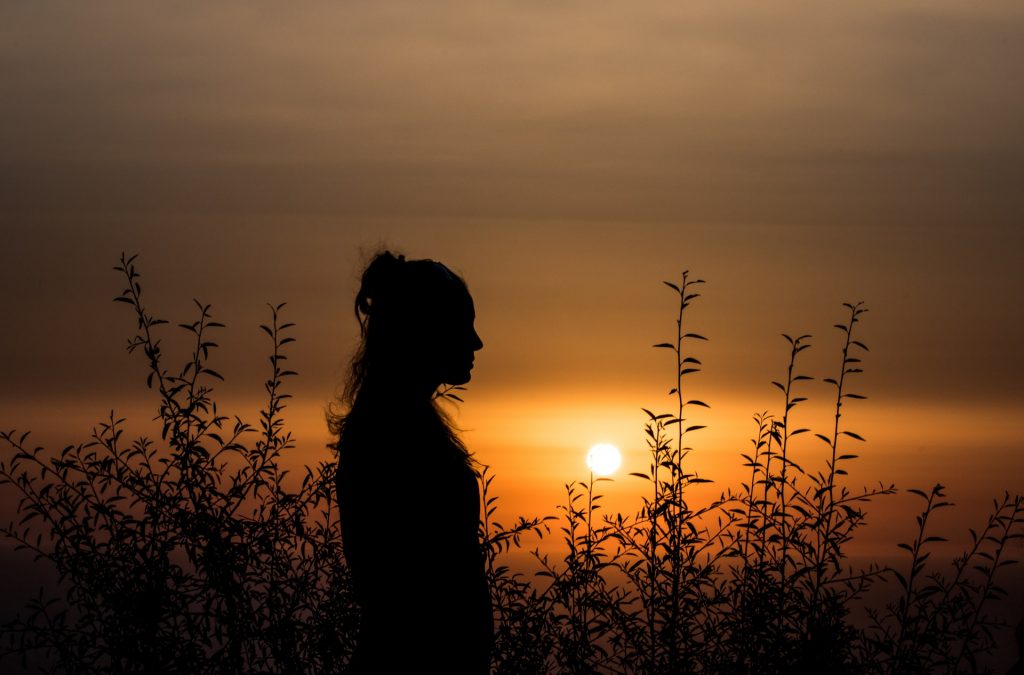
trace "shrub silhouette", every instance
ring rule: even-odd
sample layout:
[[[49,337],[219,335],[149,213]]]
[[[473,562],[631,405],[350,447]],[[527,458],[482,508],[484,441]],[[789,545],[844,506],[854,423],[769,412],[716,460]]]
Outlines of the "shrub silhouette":
[[[305,472],[297,487],[289,487],[279,459],[293,444],[281,415],[289,395],[282,390],[285,379],[295,374],[285,368],[288,324],[279,322],[280,305],[271,308],[271,322],[261,327],[271,340],[271,372],[265,384],[267,397],[257,426],[219,414],[210,383],[222,378],[206,364],[216,345],[211,334],[222,325],[212,320],[209,306],[196,303],[199,317],[182,325],[194,347],[181,370],[169,371],[157,333],[164,322],[147,311],[133,258],[122,257],[119,269],[128,285],[116,300],[132,306],[138,319],[136,335],[129,341],[128,351],[142,354],[148,365],[147,386],[157,393],[161,438],[124,441],[124,420],[114,417],[96,427],[89,442],[53,453],[28,445],[29,435],[6,432],[0,436],[15,452],[0,463],[0,480],[20,493],[18,522],[5,526],[3,533],[51,564],[60,577],[60,592],[32,603],[23,617],[4,628],[7,651],[42,654],[60,672],[159,672],[208,673],[341,671],[350,650],[356,615],[344,566],[338,564],[341,548],[332,496],[333,467],[325,462]]]
[[[942,486],[910,491],[924,502],[913,542],[898,544],[908,558],[905,568],[851,566],[845,548],[865,521],[864,503],[896,493],[892,484],[852,490],[845,477],[863,437],[847,426],[847,408],[863,396],[853,388],[868,349],[856,336],[866,308],[847,303],[837,372],[823,380],[834,389],[834,423],[820,434],[797,425],[796,409],[807,400],[801,356],[810,346],[810,336],[786,337],[789,353],[776,412],[755,414],[752,447],[741,457],[750,479],[707,503],[691,498],[693,486],[711,482],[690,469],[691,438],[703,428],[690,417],[706,403],[689,395],[688,377],[703,366],[687,346],[706,339],[688,329],[689,311],[702,282],[684,273],[679,283],[665,282],[678,299],[675,338],[655,346],[673,354],[675,409],[647,414],[648,471],[633,475],[646,487],[636,514],[602,512],[601,478],[569,483],[558,515],[499,522],[492,473],[481,473],[482,536],[497,628],[493,667],[496,672],[787,673],[801,672],[884,673],[981,672],[979,658],[992,650],[997,623],[985,611],[1002,594],[997,574],[1013,561],[1008,546],[1024,535],[1024,499],[1004,494],[965,553],[945,567],[932,562],[931,515],[949,506]],[[337,507],[332,503],[333,465],[324,461],[293,480],[281,466],[281,456],[294,445],[285,425],[288,329],[280,317],[283,305],[271,306],[267,332],[271,352],[265,402],[256,426],[218,412],[212,385],[222,377],[208,365],[218,328],[207,305],[196,302],[197,320],[180,325],[191,342],[191,355],[178,371],[168,368],[158,335],[165,323],[146,310],[134,258],[123,256],[117,269],[128,282],[118,300],[132,307],[138,324],[128,350],[142,355],[148,366],[147,385],[157,397],[160,439],[125,440],[125,421],[113,415],[94,429],[91,441],[55,452],[30,445],[28,433],[0,432],[9,451],[0,461],[0,483],[18,495],[17,517],[1,532],[55,569],[61,582],[4,627],[4,663],[20,658],[52,672],[325,673],[345,671],[358,622],[340,546]],[[553,531],[561,532],[565,555],[553,559],[532,549],[538,572],[532,579],[503,562],[506,555]],[[793,459],[794,438],[815,439],[823,453],[820,468],[804,468]],[[882,585],[896,599],[881,607],[866,605],[865,593]],[[869,617],[866,624],[852,618],[858,609]],[[461,400],[451,387],[437,395]]]

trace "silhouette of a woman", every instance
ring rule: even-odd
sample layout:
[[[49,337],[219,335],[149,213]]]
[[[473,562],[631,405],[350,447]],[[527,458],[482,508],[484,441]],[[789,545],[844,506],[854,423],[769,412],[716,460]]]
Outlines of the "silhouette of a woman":
[[[483,346],[474,328],[474,304],[463,280],[440,263],[430,260],[408,260],[383,251],[366,267],[354,307],[363,340],[353,359],[343,399],[347,411],[331,419],[332,431],[338,435],[337,489],[344,549],[360,611],[360,630],[352,663],[353,672],[409,673],[414,672],[487,673],[493,634],[491,608],[478,532],[480,510],[477,477],[467,451],[436,404],[435,394],[441,385],[460,385],[469,381],[475,352]]]

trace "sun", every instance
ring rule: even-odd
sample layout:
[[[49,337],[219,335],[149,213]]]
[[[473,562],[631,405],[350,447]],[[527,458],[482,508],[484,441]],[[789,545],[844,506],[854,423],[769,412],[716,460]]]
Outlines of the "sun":
[[[612,474],[620,467],[622,458],[619,449],[613,445],[608,443],[599,443],[592,446],[589,450],[586,459],[587,466],[596,474],[600,476],[606,476]]]

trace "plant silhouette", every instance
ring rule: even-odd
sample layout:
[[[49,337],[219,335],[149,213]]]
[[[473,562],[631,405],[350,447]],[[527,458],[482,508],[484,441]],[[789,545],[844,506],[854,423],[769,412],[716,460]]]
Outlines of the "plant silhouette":
[[[271,341],[270,372],[265,384],[265,401],[257,426],[220,413],[213,397],[213,384],[222,378],[208,363],[217,346],[213,334],[223,326],[212,319],[209,306],[197,302],[198,319],[180,325],[191,343],[191,353],[180,369],[170,370],[159,334],[168,323],[147,311],[133,257],[122,257],[118,268],[128,284],[116,300],[133,308],[138,330],[128,343],[128,351],[142,355],[148,367],[146,386],[156,393],[160,438],[124,439],[125,420],[113,415],[94,429],[91,441],[52,453],[30,445],[28,433],[5,432],[0,436],[14,452],[0,460],[0,480],[19,494],[19,520],[3,528],[4,535],[53,565],[61,584],[51,596],[41,595],[4,632],[5,651],[19,653],[25,666],[31,656],[39,669],[66,672],[155,673],[330,672],[340,670],[351,651],[356,619],[347,568],[336,564],[342,553],[332,488],[334,468],[328,461],[307,469],[299,481],[288,481],[279,461],[294,444],[281,416],[289,397],[283,383],[296,374],[286,368],[289,323],[280,322],[281,305],[270,307],[271,322],[261,327]]]
[[[920,505],[913,539],[893,546],[904,556],[902,564],[853,566],[847,547],[867,521],[867,501],[898,498],[895,486],[851,487],[849,474],[865,441],[849,422],[863,393],[856,386],[869,350],[859,336],[865,305],[850,302],[837,325],[837,367],[818,379],[830,392],[830,418],[815,431],[803,416],[812,378],[803,366],[811,336],[787,336],[776,402],[754,416],[752,444],[740,456],[748,478],[708,500],[693,489],[711,482],[692,468],[706,402],[692,391],[704,337],[689,327],[702,282],[686,273],[668,285],[675,298],[675,335],[654,347],[671,356],[670,409],[645,411],[649,467],[631,477],[643,488],[636,512],[610,514],[603,509],[602,479],[569,482],[557,516],[500,518],[493,473],[472,461],[437,404],[459,399],[481,343],[473,328],[473,303],[463,281],[440,264],[381,254],[367,268],[355,307],[364,335],[342,401],[328,417],[338,435],[338,463],[324,461],[293,478],[280,464],[294,444],[285,424],[291,324],[282,321],[283,304],[269,307],[270,371],[257,424],[218,411],[213,387],[222,377],[210,366],[220,325],[201,302],[195,320],[178,325],[192,348],[181,368],[171,369],[162,346],[169,326],[146,309],[134,257],[122,256],[118,269],[128,284],[116,300],[132,308],[138,327],[127,348],[144,359],[160,437],[127,440],[125,421],[112,412],[87,442],[54,451],[33,445],[27,432],[1,431],[0,486],[18,499],[17,514],[0,532],[56,571],[60,584],[39,594],[3,631],[0,667],[64,673],[328,673],[376,671],[756,674],[833,672],[877,674],[989,672],[985,662],[1004,627],[990,615],[992,602],[1006,596],[1000,581],[1024,532],[1024,498],[1003,494],[961,555],[939,562],[934,513],[953,507],[942,485],[903,491]],[[535,573],[514,570],[506,557],[514,550],[533,554]],[[533,543],[555,531],[562,537],[561,554],[543,554]],[[817,467],[794,461],[819,448]]]

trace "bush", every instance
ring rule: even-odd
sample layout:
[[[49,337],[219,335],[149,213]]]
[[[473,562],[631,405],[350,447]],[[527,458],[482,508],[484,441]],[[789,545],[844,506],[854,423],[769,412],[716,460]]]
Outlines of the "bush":
[[[568,672],[715,673],[946,673],[979,672],[979,657],[992,651],[998,623],[985,615],[986,604],[1006,594],[996,583],[996,572],[1017,561],[1008,558],[1008,544],[1024,536],[1024,498],[1007,494],[993,504],[993,512],[980,534],[971,529],[972,546],[947,570],[930,568],[930,545],[945,540],[926,529],[931,513],[948,506],[941,486],[910,492],[925,500],[914,542],[897,544],[910,557],[906,570],[875,566],[857,570],[846,560],[845,549],[865,520],[865,503],[897,492],[891,484],[853,491],[842,483],[856,454],[846,448],[865,439],[845,425],[846,406],[866,397],[850,389],[869,348],[855,336],[866,309],[862,303],[844,305],[847,319],[837,325],[843,344],[836,374],[823,380],[834,389],[833,424],[825,433],[813,433],[824,451],[821,469],[804,469],[791,456],[793,438],[813,432],[795,425],[794,409],[807,401],[801,386],[813,378],[800,373],[800,355],[810,347],[809,336],[784,336],[790,351],[784,377],[772,384],[780,391],[779,413],[754,415],[755,433],[750,452],[742,455],[750,480],[704,505],[689,502],[690,487],[710,482],[689,468],[690,438],[704,427],[689,420],[690,410],[708,405],[685,395],[684,381],[703,365],[684,346],[706,338],[683,327],[702,280],[692,280],[685,271],[679,283],[665,282],[678,297],[676,333],[672,341],[654,345],[673,354],[675,410],[665,413],[646,412],[649,471],[633,474],[648,486],[638,514],[597,517],[601,495],[594,491],[601,479],[569,484],[561,521],[566,555],[555,563],[536,553],[541,568],[537,575],[551,580],[542,591],[521,584],[513,617],[528,617],[541,628],[506,629],[499,638],[531,632],[539,636],[546,670]],[[879,584],[897,599],[881,608],[864,606],[866,592]],[[518,659],[518,642],[498,642],[497,670],[505,670],[503,658]],[[855,609],[864,609],[871,621],[859,627],[852,618]]]
[[[160,441],[145,438],[124,442],[124,420],[112,416],[94,429],[92,441],[54,453],[28,445],[29,435],[4,432],[0,436],[15,453],[0,463],[0,481],[20,493],[18,522],[3,527],[3,534],[52,565],[60,577],[60,591],[31,604],[24,616],[4,628],[7,652],[42,655],[45,668],[61,672],[149,672],[212,673],[271,672],[341,672],[351,651],[356,615],[341,554],[336,509],[332,507],[333,466],[326,463],[307,469],[297,486],[290,486],[279,459],[293,444],[281,415],[289,395],[282,390],[285,379],[296,374],[285,369],[288,323],[280,323],[281,306],[271,307],[271,322],[261,327],[271,340],[270,375],[265,384],[267,398],[257,426],[219,414],[211,385],[222,377],[208,366],[215,330],[223,326],[211,319],[210,308],[197,302],[198,319],[182,325],[193,345],[189,359],[177,372],[167,369],[157,332],[164,322],[146,311],[134,259],[122,257],[119,269],[128,285],[116,300],[130,305],[138,318],[136,335],[129,341],[129,352],[141,353],[148,365],[147,386],[157,394]]]
[[[492,474],[481,471],[483,514],[481,525],[497,629],[493,667],[497,672],[794,673],[976,673],[998,626],[984,611],[1002,593],[996,574],[1012,562],[1007,545],[1024,535],[1024,499],[1004,494],[981,532],[971,531],[972,546],[947,569],[933,569],[930,546],[943,540],[928,529],[932,513],[949,506],[941,486],[911,492],[924,500],[914,541],[899,544],[909,558],[905,569],[851,567],[844,551],[865,520],[865,503],[897,492],[892,484],[852,491],[844,478],[863,438],[846,426],[846,408],[864,396],[851,389],[868,349],[855,335],[866,308],[847,303],[837,372],[825,380],[834,390],[834,423],[821,434],[795,425],[794,410],[806,400],[800,355],[810,346],[809,336],[786,337],[789,353],[777,414],[755,414],[752,447],[742,458],[750,479],[704,505],[690,500],[692,486],[710,482],[689,468],[690,438],[702,429],[689,415],[707,403],[689,396],[688,377],[702,367],[685,347],[706,338],[685,328],[701,282],[684,273],[679,283],[665,282],[678,297],[675,338],[655,346],[673,354],[675,407],[668,414],[646,411],[650,467],[634,476],[647,487],[635,514],[601,514],[600,479],[570,483],[558,517],[519,518],[507,527],[498,522]],[[125,421],[113,415],[95,428],[91,441],[56,452],[30,446],[28,433],[0,432],[12,453],[0,460],[0,484],[18,493],[18,520],[1,529],[4,535],[54,567],[61,584],[4,627],[5,657],[34,657],[41,670],[57,672],[330,673],[346,669],[358,619],[342,555],[333,488],[333,464],[323,463],[292,479],[279,464],[293,444],[284,424],[286,367],[289,323],[281,323],[282,305],[269,307],[270,366],[265,403],[256,426],[218,413],[211,386],[222,377],[208,366],[217,328],[207,305],[196,302],[198,319],[181,325],[191,342],[190,356],[179,370],[168,370],[157,334],[165,322],[146,311],[133,256],[118,265],[128,284],[116,301],[128,304],[137,316],[137,331],[128,346],[148,364],[147,387],[157,394],[160,439],[123,440]],[[512,571],[502,560],[509,551],[550,532],[557,522],[566,554],[554,561],[533,551],[539,569],[534,580]],[[820,469],[803,468],[792,459],[793,438],[817,438],[823,453]],[[865,592],[877,585],[889,586],[897,599],[883,607],[864,607]],[[860,626],[851,618],[856,609],[865,611],[870,622]]]

